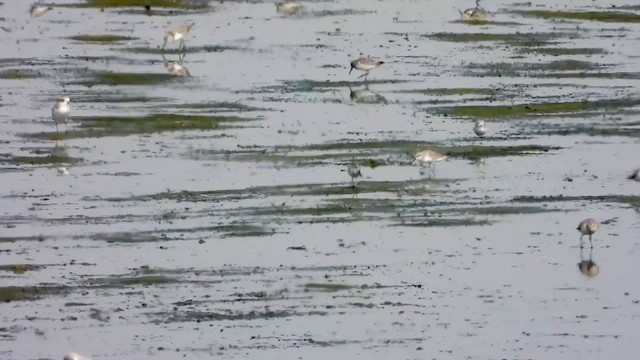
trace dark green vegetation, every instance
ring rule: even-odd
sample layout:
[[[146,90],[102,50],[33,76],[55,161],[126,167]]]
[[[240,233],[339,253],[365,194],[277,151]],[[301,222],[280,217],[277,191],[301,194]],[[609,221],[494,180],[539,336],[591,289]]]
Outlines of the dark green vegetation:
[[[174,43],[168,44],[164,50],[161,49],[162,42],[156,47],[152,48],[148,47],[127,47],[122,49],[122,51],[138,54],[155,54],[159,55],[163,54],[172,55],[180,55],[192,53],[203,53],[220,52],[237,49],[236,47],[211,45],[194,47],[188,46],[188,40],[186,40],[186,50],[180,49],[178,43]]]
[[[132,40],[138,39],[134,37],[123,36],[110,34],[92,35],[87,35],[77,35],[69,37],[69,39],[77,41],[85,42],[108,43],[123,41]]]
[[[322,81],[308,80],[297,80],[283,81],[282,85],[262,87],[258,92],[261,93],[281,93],[304,92],[321,92],[332,91],[338,88],[347,88],[350,86],[356,87],[362,85],[361,80],[353,81]],[[405,80],[376,80],[372,79],[367,81],[368,85],[385,84],[398,84],[408,82]]]
[[[467,75],[494,76],[520,76],[524,75],[537,76],[537,74],[529,74],[533,72],[572,71],[585,71],[603,68],[603,66],[592,62],[576,60],[554,60],[556,61],[528,63],[527,62],[507,63],[472,63],[467,66],[468,71]]]
[[[452,96],[475,95],[495,95],[498,93],[498,89],[489,88],[429,88],[425,89],[398,90],[393,92],[399,93],[420,94],[438,96]]]
[[[40,74],[34,71],[25,70],[19,69],[21,70],[10,70],[0,71],[0,79],[17,80],[27,79],[31,79],[36,78],[40,76]]]
[[[210,115],[155,114],[146,116],[132,117],[74,117],[75,126],[70,126],[67,134],[44,133],[28,134],[29,137],[45,139],[52,139],[61,137],[65,139],[110,136],[123,136],[135,134],[145,134],[172,131],[205,130],[212,130],[236,126],[243,122],[251,121],[251,119],[237,117]]]
[[[437,109],[437,112],[456,116],[474,117],[497,118],[511,118],[551,114],[563,114],[581,112],[590,112],[609,109],[617,109],[634,107],[640,104],[640,100],[636,99],[612,99],[610,100],[584,101],[568,102],[547,102],[513,105],[461,106],[457,106]]]
[[[557,39],[566,37],[577,36],[578,34],[557,32],[549,33],[445,33],[445,32],[422,35],[432,40],[454,42],[502,42],[513,46],[534,47],[545,46],[552,43]]]
[[[520,10],[512,12],[524,16],[570,20],[586,20],[606,22],[611,22],[634,23],[640,22],[640,15],[629,12],[612,11],[590,12],[573,12],[563,11],[541,10]]]
[[[195,1],[175,0],[87,0],[79,6],[86,7],[105,8],[128,7],[143,7],[148,5],[153,8],[192,8],[197,9],[205,6]]]
[[[166,73],[123,73],[103,72],[100,72],[90,75],[89,79],[67,82],[71,85],[82,85],[90,87],[97,85],[108,85],[115,86],[120,85],[143,86],[155,85],[175,81],[184,81],[184,78],[179,77]]]
[[[536,54],[553,56],[576,55],[595,55],[604,54],[607,52],[601,48],[573,48],[551,47],[533,47],[531,48],[519,48],[517,53],[526,54]]]
[[[42,154],[42,156],[16,156],[5,154],[0,154],[0,164],[25,165],[70,165],[78,163],[83,160],[80,158],[76,158],[65,155],[51,154]],[[54,133],[52,137],[55,140],[63,137],[63,133],[59,135]]]

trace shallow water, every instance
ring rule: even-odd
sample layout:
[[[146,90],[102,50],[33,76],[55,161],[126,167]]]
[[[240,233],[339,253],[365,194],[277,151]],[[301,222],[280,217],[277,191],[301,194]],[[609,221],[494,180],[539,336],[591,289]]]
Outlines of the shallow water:
[[[14,0],[2,4],[5,55],[0,60],[0,176],[2,183],[0,222],[0,359],[60,359],[71,350],[95,359],[324,358],[328,357],[369,359],[630,358],[639,348],[640,287],[636,281],[640,206],[639,183],[625,179],[638,163],[640,131],[637,65],[640,24],[633,22],[528,17],[523,10],[611,11],[592,2],[544,2],[533,8],[509,2],[481,2],[496,15],[489,23],[464,24],[448,1],[308,2],[302,15],[278,16],[273,2],[213,2],[210,9],[146,15],[142,9],[101,9],[58,6],[41,18],[31,19],[27,4]],[[193,77],[170,77],[159,49],[167,27],[192,21],[197,24],[187,38],[184,63]],[[71,96],[74,121],[58,135],[50,118],[50,107],[61,94]],[[427,147],[449,152],[451,158],[436,165],[431,177],[412,164],[412,154]],[[588,216],[603,222],[592,251],[579,248],[577,223]],[[387,62],[370,73],[368,85],[349,72],[348,61],[367,54]],[[352,160],[360,164],[364,177],[354,189],[345,170]],[[134,38],[120,41],[77,41],[70,37],[108,34]],[[598,276],[585,276],[576,264],[591,259],[600,268]],[[489,132],[483,139],[474,136],[474,120],[485,119]],[[66,166],[72,175],[56,176],[58,166]],[[179,61],[172,43],[166,60]]]

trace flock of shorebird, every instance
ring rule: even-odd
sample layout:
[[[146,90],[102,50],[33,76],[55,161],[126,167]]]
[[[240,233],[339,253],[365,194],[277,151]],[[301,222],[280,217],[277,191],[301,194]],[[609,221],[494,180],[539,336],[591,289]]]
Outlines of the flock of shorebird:
[[[194,23],[174,27],[166,32],[162,46],[163,56],[165,65],[170,73],[182,76],[190,76],[189,72],[182,64],[183,57],[177,63],[164,60],[164,50],[170,43],[179,42],[179,49],[186,52],[185,39],[193,27]],[[63,96],[55,103],[51,114],[56,126],[57,133],[59,124],[64,124],[66,133],[66,125],[70,118],[71,110],[69,96]],[[350,61],[349,76],[354,69],[364,73],[358,77],[363,78],[366,84],[369,73],[386,62],[367,57],[361,57]],[[428,165],[434,171],[433,164],[447,159],[448,155],[432,149],[427,149],[415,153],[412,164]],[[463,10],[458,10],[462,21],[486,21],[492,16],[490,12],[480,7],[479,0],[476,0],[476,7]],[[591,248],[593,248],[592,236],[600,229],[600,224],[597,220],[589,218],[579,223],[577,229],[580,233],[580,248],[583,249],[583,237],[588,235]],[[277,13],[285,15],[293,15],[302,13],[306,7],[294,0],[288,0],[275,4]],[[360,166],[355,163],[351,163],[346,170],[351,179],[351,186],[356,188],[356,181],[363,176]],[[33,4],[30,9],[30,13],[33,18],[41,17],[54,8],[48,5],[38,4]],[[485,121],[477,120],[472,131],[479,137],[485,136],[488,130]],[[580,265],[582,271],[591,275],[597,272],[597,267],[592,263],[585,262]],[[64,357],[64,360],[90,360],[75,353],[70,353]],[[628,178],[640,182],[640,169],[636,169]],[[62,166],[58,171],[59,175],[68,175],[69,171]]]

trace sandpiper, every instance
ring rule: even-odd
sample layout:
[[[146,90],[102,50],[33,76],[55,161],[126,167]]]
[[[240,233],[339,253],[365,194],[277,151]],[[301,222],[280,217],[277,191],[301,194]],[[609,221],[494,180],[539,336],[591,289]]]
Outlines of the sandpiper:
[[[437,162],[442,161],[448,158],[448,155],[432,150],[428,149],[416,153],[414,157],[414,161],[411,163],[414,164],[418,163],[422,166],[426,164],[431,168],[431,173],[435,176],[435,168],[433,165]],[[420,173],[424,175],[424,171],[421,170]]]
[[[364,77],[366,82],[369,71],[370,71],[385,63],[383,61],[375,60],[369,57],[361,57],[357,59],[350,62],[350,69],[349,74],[351,74],[351,71],[354,69],[360,70],[366,72],[362,75],[358,78]]]
[[[352,186],[353,187],[355,187],[355,180],[362,177],[362,174],[360,168],[357,164],[353,163],[351,164],[350,164],[347,170],[348,173],[351,178]]]
[[[463,11],[458,10],[460,13],[462,21],[487,21],[491,15],[491,13],[482,8],[481,8],[479,4],[480,0],[476,0],[476,7],[474,8],[467,9]]]
[[[65,176],[70,175],[70,174],[69,170],[65,167],[59,167],[57,168],[58,176]]]
[[[63,360],[92,360],[88,358],[73,352],[66,355],[65,356]]]
[[[65,123],[65,134],[66,132],[66,125],[68,121],[70,114],[70,98],[66,96],[58,99],[57,103],[53,106],[52,111],[52,118],[55,122],[56,126],[56,130],[58,133],[58,123]]]
[[[582,240],[585,235],[588,235],[591,246],[593,249],[592,239],[592,235],[598,231],[600,224],[597,220],[590,218],[586,219],[579,223],[577,230],[581,233],[580,242],[580,247],[582,247]]]
[[[448,156],[442,153],[432,150],[428,149],[415,153],[413,164],[417,163],[430,164],[444,160],[448,158]]]
[[[304,10],[304,6],[295,1],[289,0],[286,1],[274,4],[276,5],[276,10],[278,14],[287,15],[292,15],[297,14],[303,11]]]
[[[484,120],[477,120],[475,123],[473,130],[476,135],[480,137],[482,137],[486,134],[487,130],[487,128]]]
[[[173,28],[168,31],[164,38],[164,42],[162,48],[164,50],[167,44],[176,41],[180,41],[180,47],[184,48],[185,47],[184,43],[184,39],[188,34],[195,23],[193,23],[186,25],[181,25]]]
[[[628,179],[638,181],[640,181],[640,169],[636,169],[628,178]]]
[[[53,7],[47,6],[40,4],[32,4],[30,8],[30,14],[32,18],[37,18],[42,16],[46,14],[48,11],[53,10]]]

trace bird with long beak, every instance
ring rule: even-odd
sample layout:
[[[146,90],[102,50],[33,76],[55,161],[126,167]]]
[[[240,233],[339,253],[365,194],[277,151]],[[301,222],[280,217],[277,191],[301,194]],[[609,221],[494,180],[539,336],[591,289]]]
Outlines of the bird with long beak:
[[[350,62],[351,69],[350,67],[349,76],[354,69],[366,72],[362,75],[358,78],[364,77],[366,82],[369,71],[370,71],[385,63],[383,61],[375,60],[369,57],[362,57],[357,59]]]
[[[180,48],[185,48],[184,42],[184,38],[187,36],[191,29],[196,23],[190,23],[192,24],[178,26],[173,28],[168,31],[164,38],[164,42],[162,48],[163,51],[167,44],[176,41],[180,41]]]

